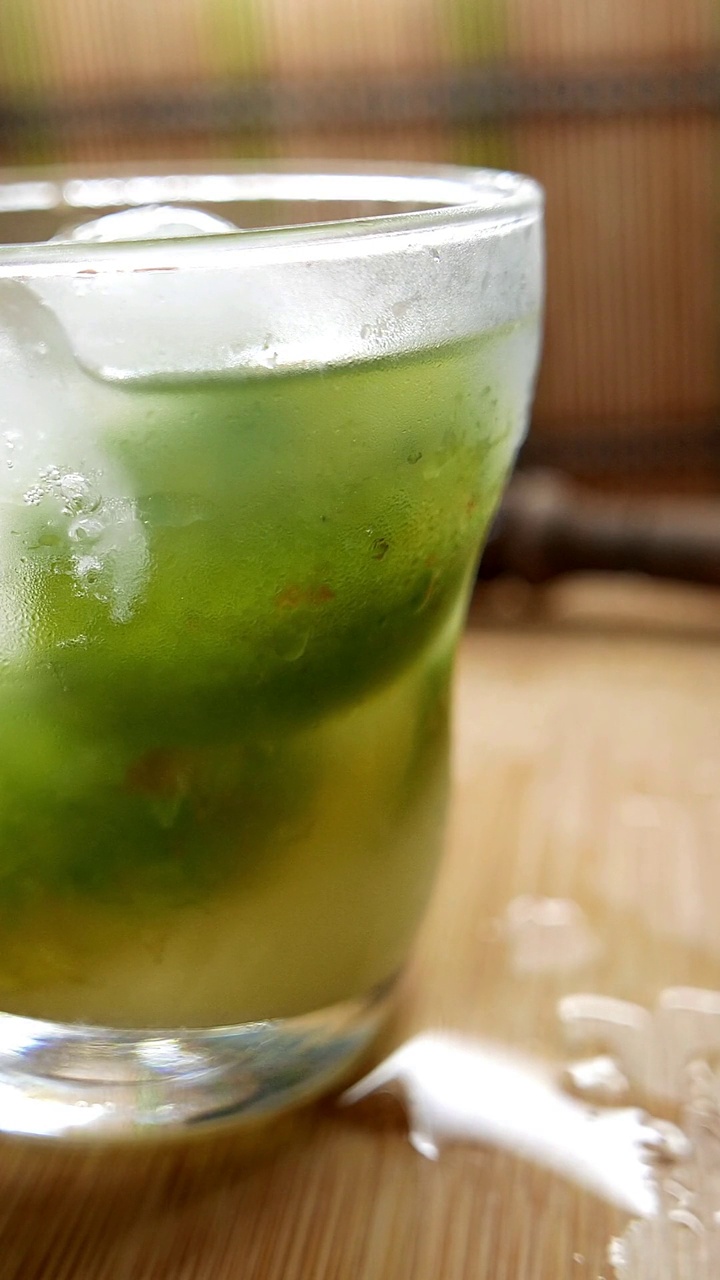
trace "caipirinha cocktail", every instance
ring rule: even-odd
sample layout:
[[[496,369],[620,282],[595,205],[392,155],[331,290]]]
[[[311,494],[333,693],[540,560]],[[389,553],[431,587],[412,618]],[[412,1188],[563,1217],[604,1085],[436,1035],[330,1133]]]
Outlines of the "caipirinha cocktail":
[[[44,404],[48,432],[41,444],[12,437],[2,527],[8,651],[0,684],[0,933],[0,1001],[6,1010],[54,1020],[117,1026],[209,1026],[302,1014],[369,990],[398,968],[426,898],[438,853],[446,792],[448,681],[478,547],[514,454],[523,404],[513,374],[529,338],[519,326],[425,353],[328,369],[134,386],[102,384],[77,369],[56,318],[19,283],[2,286],[5,317],[15,325],[28,382],[57,379],[57,400]],[[91,433],[64,419],[85,412],[93,423]]]
[[[511,175],[450,169],[300,173],[281,166],[259,174],[241,166],[224,174],[5,177],[0,195],[0,1131],[132,1135],[278,1111],[326,1087],[368,1043],[423,912],[440,854],[448,786],[448,712],[453,660],[482,540],[524,433],[536,366],[542,288],[540,195],[534,184]]]

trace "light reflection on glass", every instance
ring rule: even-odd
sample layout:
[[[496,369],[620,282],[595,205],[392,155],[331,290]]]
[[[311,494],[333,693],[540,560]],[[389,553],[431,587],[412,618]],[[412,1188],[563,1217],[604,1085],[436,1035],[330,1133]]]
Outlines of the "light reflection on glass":
[[[40,1090],[33,1096],[28,1095],[26,1079],[21,1088],[5,1083],[0,1083],[0,1128],[5,1132],[37,1136],[56,1136],[91,1125],[106,1114],[109,1108],[100,1104],[71,1102],[63,1103],[55,1097],[43,1098]]]

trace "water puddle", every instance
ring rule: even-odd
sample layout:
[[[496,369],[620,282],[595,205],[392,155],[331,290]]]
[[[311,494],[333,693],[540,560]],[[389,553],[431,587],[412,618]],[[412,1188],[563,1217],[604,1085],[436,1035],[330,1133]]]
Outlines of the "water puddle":
[[[653,1142],[653,1132],[639,1108],[622,1107],[600,1111],[568,1095],[557,1083],[555,1069],[539,1060],[512,1054],[501,1047],[437,1031],[415,1036],[342,1096],[344,1105],[355,1104],[378,1092],[391,1092],[398,1096],[407,1112],[410,1142],[421,1155],[436,1160],[444,1146],[455,1143],[480,1143],[506,1150],[578,1184],[626,1212],[645,1218],[657,1211],[657,1197],[644,1149]]]
[[[387,1092],[399,1099],[406,1113],[410,1143],[422,1156],[436,1161],[447,1146],[472,1143],[508,1152],[585,1190],[631,1217],[625,1232],[609,1242],[607,1262],[617,1280],[717,1280],[720,1275],[720,992],[675,986],[662,992],[652,1011],[630,1002],[592,994],[573,994],[558,1002],[558,1020],[570,1047],[589,1051],[564,1065],[512,1051],[499,1044],[439,1030],[414,1036],[342,1096],[341,1105],[351,1106]],[[553,907],[551,914],[557,919],[564,914]]]

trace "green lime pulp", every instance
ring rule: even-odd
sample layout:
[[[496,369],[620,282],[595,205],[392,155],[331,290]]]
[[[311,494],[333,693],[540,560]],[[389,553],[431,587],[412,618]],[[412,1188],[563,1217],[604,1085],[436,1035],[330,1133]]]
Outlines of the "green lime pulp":
[[[59,445],[32,500],[13,512],[13,558],[5,570],[16,579],[25,629],[1,668],[0,701],[5,748],[0,754],[0,1006],[14,1013],[115,1026],[215,1025],[306,1012],[365,991],[398,967],[422,908],[439,848],[446,782],[448,682],[457,635],[480,541],[511,465],[524,413],[523,388],[512,375],[524,353],[522,331],[511,329],[426,354],[333,369],[162,385],[103,386],[88,432],[93,446],[65,458]]]

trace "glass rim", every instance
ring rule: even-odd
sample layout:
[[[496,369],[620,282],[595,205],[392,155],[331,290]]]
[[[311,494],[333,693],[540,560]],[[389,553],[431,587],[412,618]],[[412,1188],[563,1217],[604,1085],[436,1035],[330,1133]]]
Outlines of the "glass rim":
[[[42,270],[74,267],[78,260],[106,262],[110,259],[172,257],[176,267],[193,265],[209,251],[216,262],[218,250],[269,253],[272,259],[305,254],[351,240],[361,245],[376,237],[405,236],[458,226],[486,233],[521,223],[534,222],[542,215],[543,188],[531,178],[506,170],[414,163],[253,161],[229,162],[177,164],[60,165],[37,168],[0,168],[0,227],[3,213],[67,212],[69,218],[93,220],[102,211],[161,204],[217,204],[295,201],[305,202],[417,204],[420,208],[228,231],[217,235],[103,242],[37,241],[2,243],[0,229],[0,266],[16,272],[21,265]]]

